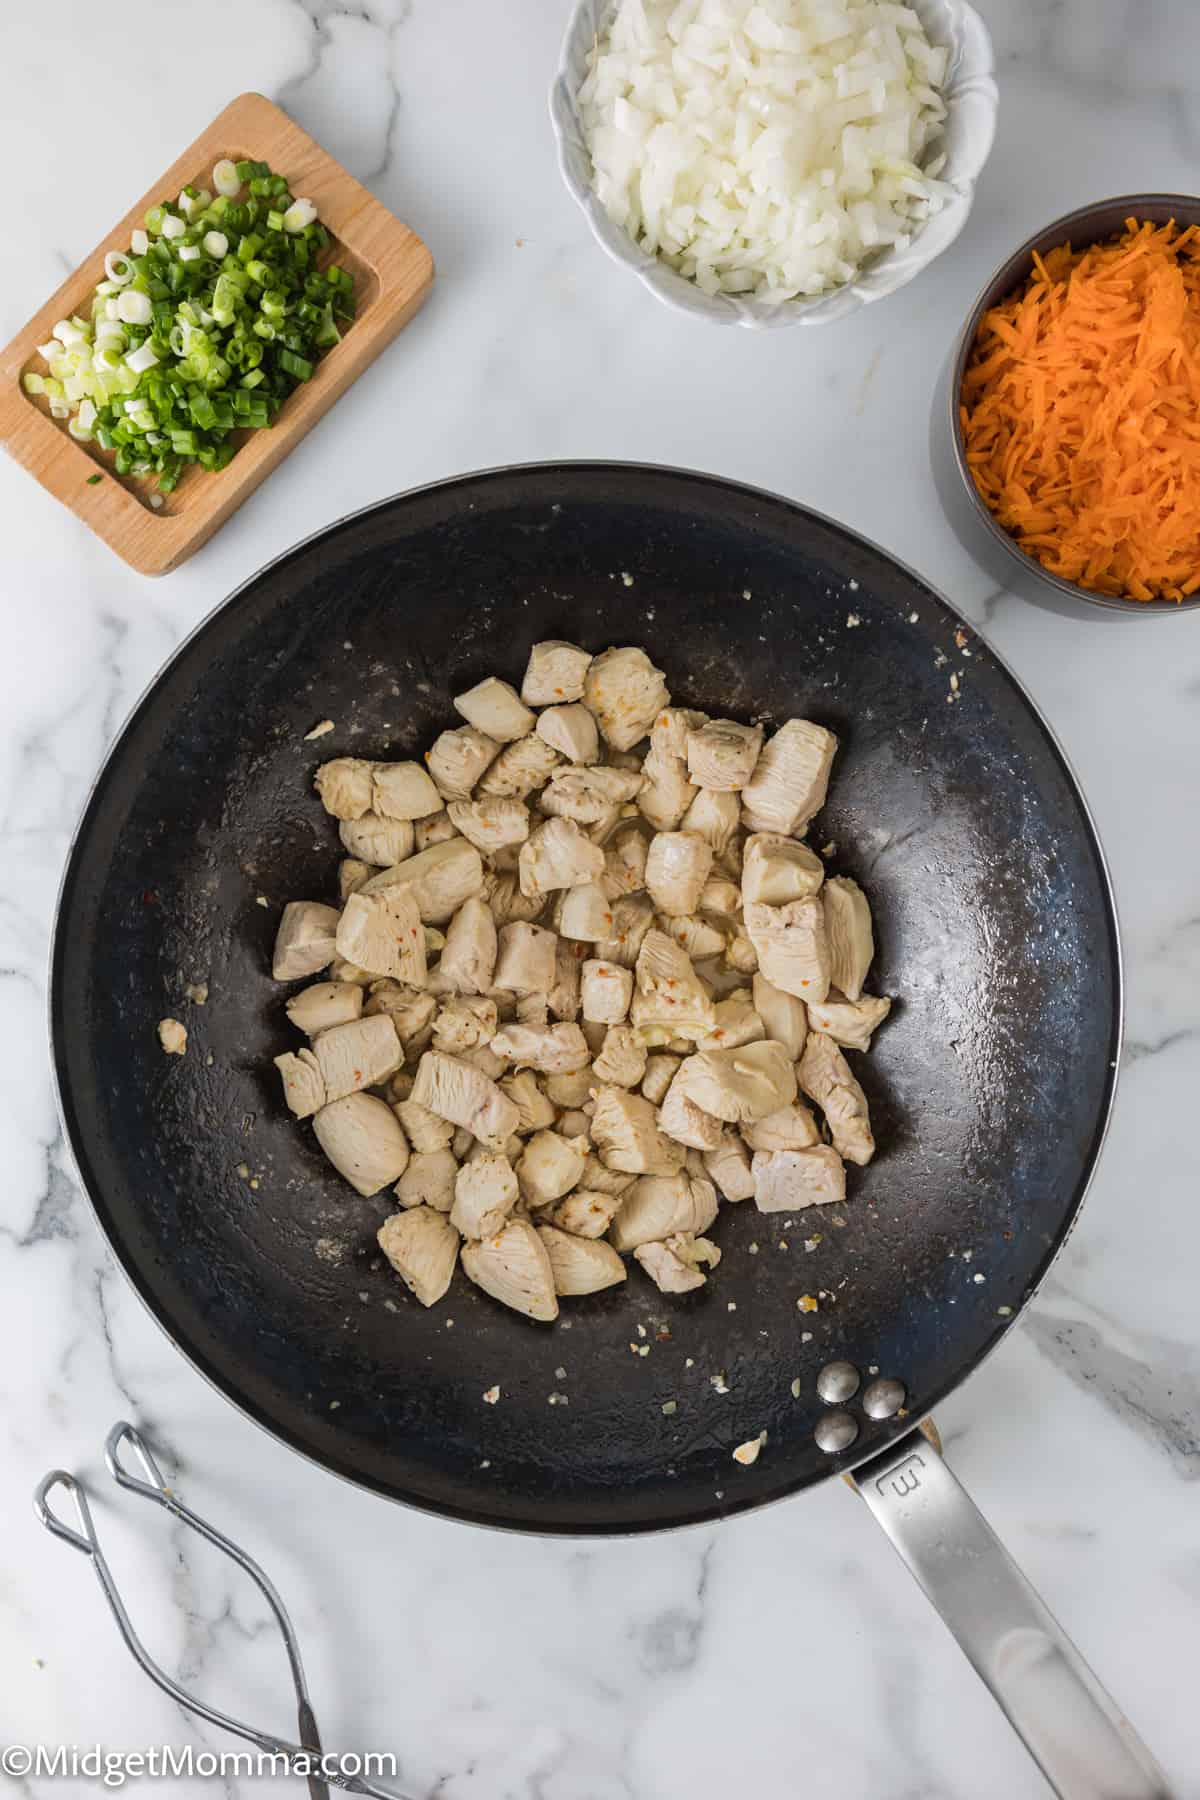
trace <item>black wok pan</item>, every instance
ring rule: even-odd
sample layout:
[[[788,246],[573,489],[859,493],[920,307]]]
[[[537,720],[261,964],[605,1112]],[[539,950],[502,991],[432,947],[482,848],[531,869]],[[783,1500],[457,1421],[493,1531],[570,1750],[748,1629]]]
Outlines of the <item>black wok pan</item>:
[[[1112,895],[1088,811],[1059,750],[1021,687],[923,581],[844,529],[779,499],[705,476],[626,465],[566,465],[472,475],[382,503],[310,540],[251,580],[185,642],[137,708],[100,774],[69,857],[53,951],[52,1041],[67,1133],[101,1225],[129,1278],[177,1345],[239,1407],[299,1451],[382,1494],[465,1520],[546,1532],[627,1532],[710,1519],[781,1497],[886,1449],[964,1378],[1010,1326],[1069,1232],[1098,1154],[1112,1099],[1122,1011]],[[452,717],[450,697],[490,671],[518,681],[533,640],[644,644],[687,704],[772,724],[798,712],[832,727],[843,743],[818,837],[873,897],[879,947],[871,986],[900,1000],[861,1071],[882,1147],[841,1208],[784,1220],[729,1206],[715,1228],[726,1257],[702,1294],[665,1300],[634,1270],[624,1287],[568,1304],[557,1328],[534,1327],[457,1278],[444,1304],[424,1312],[380,1261],[373,1239],[388,1199],[357,1199],[281,1106],[271,1058],[292,1040],[268,963],[283,900],[332,897],[337,840],[311,789],[313,769],[332,754],[417,755]],[[817,1448],[815,1374],[833,1356],[904,1381],[908,1416],[871,1421],[840,1458]],[[187,1057],[164,1057],[154,1027],[169,1012],[189,1024]],[[767,1446],[752,1469],[731,1462],[733,1446],[765,1430]],[[184,984],[207,980],[208,1005],[187,1005]],[[313,743],[303,735],[326,716],[336,729]]]

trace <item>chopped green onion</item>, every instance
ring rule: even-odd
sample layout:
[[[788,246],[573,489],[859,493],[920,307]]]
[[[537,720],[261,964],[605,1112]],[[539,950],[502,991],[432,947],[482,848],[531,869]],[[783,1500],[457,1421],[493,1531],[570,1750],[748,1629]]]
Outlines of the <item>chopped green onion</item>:
[[[235,163],[229,159],[223,158],[216,163],[212,171],[213,186],[218,196],[229,198],[235,197],[239,193],[242,183]]]
[[[148,325],[152,317],[152,303],[146,294],[138,290],[130,288],[122,291],[116,302],[116,318],[126,324],[133,325]]]
[[[96,485],[102,481],[103,477],[101,472],[97,472],[87,478],[86,485],[91,486]]]
[[[283,227],[290,233],[298,233],[316,221],[317,210],[313,202],[306,198],[297,198],[283,215]]]
[[[185,221],[176,215],[169,213],[164,213],[161,223],[161,230],[162,236],[168,239],[176,239],[185,235],[186,227]]]
[[[205,253],[215,260],[219,261],[225,257],[228,251],[228,239],[225,233],[215,230],[211,230],[205,233],[202,244]]]

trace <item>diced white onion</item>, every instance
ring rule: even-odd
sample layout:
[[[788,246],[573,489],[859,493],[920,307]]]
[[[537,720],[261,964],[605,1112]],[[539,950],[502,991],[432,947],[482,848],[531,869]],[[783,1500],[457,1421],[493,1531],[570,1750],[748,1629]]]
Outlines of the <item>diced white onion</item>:
[[[228,238],[224,233],[216,230],[208,230],[202,240],[204,252],[210,257],[217,260],[224,258],[228,252]]]
[[[126,324],[144,325],[150,322],[152,315],[152,305],[148,295],[136,289],[125,289],[118,297],[116,303],[117,310],[116,317]]]
[[[217,194],[229,198],[235,197],[240,191],[242,185],[237,173],[236,163],[229,159],[220,159],[214,166],[212,172],[212,181]]]
[[[127,354],[124,360],[128,368],[136,374],[140,374],[155,365],[159,359],[151,344],[147,342],[141,345],[135,350]]]
[[[109,251],[105,257],[105,268],[107,279],[117,287],[124,287],[133,279],[134,271],[128,257],[122,253]]]
[[[187,228],[185,221],[173,214],[165,214],[162,221],[162,235],[167,238],[172,239],[183,236]]]
[[[294,200],[283,214],[284,229],[291,233],[296,233],[304,229],[317,219],[317,208],[311,199],[301,197]]]

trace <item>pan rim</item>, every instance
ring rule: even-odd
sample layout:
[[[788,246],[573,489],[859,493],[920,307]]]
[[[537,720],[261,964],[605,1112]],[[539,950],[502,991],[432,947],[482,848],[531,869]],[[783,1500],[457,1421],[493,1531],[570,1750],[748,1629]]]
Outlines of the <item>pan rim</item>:
[[[1096,821],[1075,769],[1058,736],[1024,683],[981,631],[932,582],[904,560],[840,520],[783,494],[706,470],[628,460],[581,458],[496,465],[443,477],[373,501],[318,528],[261,565],[205,613],[154,672],[125,715],[89,785],[67,847],[57,891],[47,959],[47,1025],[54,1096],[65,1152],[108,1252],[168,1342],[223,1400],[288,1451],[356,1488],[434,1518],[521,1535],[566,1539],[627,1538],[716,1524],[735,1516],[779,1504],[884,1455],[970,1379],[1008,1336],[1042,1288],[1077,1225],[1094,1182],[1111,1127],[1122,1062],[1126,1005],[1123,944],[1114,883]],[[347,1462],[321,1455],[224,1379],[201,1348],[182,1339],[150,1293],[135,1258],[106,1220],[104,1206],[85,1172],[86,1144],[73,1116],[66,1085],[59,1000],[65,909],[82,840],[124,739],[155,693],[196,641],[256,583],[310,547],[364,518],[405,501],[515,475],[578,475],[586,471],[684,479],[780,506],[817,522],[847,542],[864,547],[915,581],[986,645],[988,654],[1032,715],[1065,775],[1087,831],[1100,879],[1112,945],[1113,1005],[1106,1091],[1079,1191],[1044,1262],[1009,1318],[967,1367],[942,1384],[916,1409],[868,1446],[832,1457],[823,1475],[786,1482],[772,1493],[738,1498],[726,1490],[721,1500],[677,1518],[657,1517],[634,1524],[570,1523],[494,1516],[483,1507],[437,1503],[354,1470]]]

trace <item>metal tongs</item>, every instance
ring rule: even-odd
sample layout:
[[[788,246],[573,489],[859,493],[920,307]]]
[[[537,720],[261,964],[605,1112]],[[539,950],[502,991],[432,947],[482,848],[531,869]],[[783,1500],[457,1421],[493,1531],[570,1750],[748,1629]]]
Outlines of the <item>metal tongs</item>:
[[[183,1504],[164,1479],[144,1438],[132,1424],[118,1421],[109,1432],[105,1447],[106,1466],[119,1487],[155,1502],[227,1556],[249,1576],[265,1597],[281,1632],[287,1652],[298,1710],[299,1743],[290,1742],[232,1717],[184,1690],[151,1658],[137,1636],[102,1551],[82,1483],[69,1471],[53,1470],[40,1481],[34,1495],[35,1512],[41,1523],[54,1535],[88,1556],[128,1650],[151,1680],[185,1710],[254,1744],[261,1752],[286,1759],[292,1772],[306,1779],[311,1800],[329,1800],[329,1782],[342,1790],[380,1800],[408,1800],[398,1789],[370,1781],[364,1775],[341,1772],[338,1758],[325,1756],[308,1692],[296,1635],[283,1602],[269,1577],[245,1551]],[[49,1495],[60,1487],[73,1497],[80,1529],[65,1524],[50,1510]],[[133,1451],[147,1479],[140,1479],[121,1464],[120,1451],[126,1445]]]

